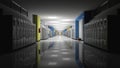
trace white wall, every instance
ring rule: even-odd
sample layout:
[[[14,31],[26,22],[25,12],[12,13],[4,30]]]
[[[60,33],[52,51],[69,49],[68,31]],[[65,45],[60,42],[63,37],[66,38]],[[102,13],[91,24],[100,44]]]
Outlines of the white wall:
[[[72,27],[70,30],[70,38],[72,38]]]
[[[80,20],[79,23],[79,39],[80,37],[83,41],[83,20]]]
[[[75,23],[72,27],[72,38],[76,39],[75,38]]]

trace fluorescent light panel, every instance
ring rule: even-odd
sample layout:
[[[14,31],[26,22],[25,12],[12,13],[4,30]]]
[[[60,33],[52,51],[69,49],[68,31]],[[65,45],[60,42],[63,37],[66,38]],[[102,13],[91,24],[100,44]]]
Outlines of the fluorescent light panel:
[[[68,49],[61,49],[62,51],[66,50],[70,50]]]
[[[74,21],[74,19],[62,19],[59,21]]]
[[[67,52],[62,52],[62,54],[70,54]]]
[[[58,55],[54,54],[52,55],[50,56],[52,57],[58,57]]]
[[[59,52],[59,50],[54,50],[51,52]]]
[[[56,65],[58,63],[56,62],[49,62],[48,65]]]
[[[66,61],[71,60],[71,58],[62,58],[62,60]]]
[[[58,19],[58,17],[54,16],[51,16],[46,18],[50,19]]]

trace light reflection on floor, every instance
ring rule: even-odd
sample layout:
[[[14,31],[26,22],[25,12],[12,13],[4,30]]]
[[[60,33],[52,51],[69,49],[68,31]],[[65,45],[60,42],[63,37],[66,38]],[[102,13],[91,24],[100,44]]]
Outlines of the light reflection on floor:
[[[78,66],[75,61],[75,54],[73,49],[69,48],[69,46],[73,46],[71,44],[67,45],[66,42],[68,42],[72,43],[74,40],[71,39],[63,36],[55,36],[57,37],[50,38],[46,40],[40,41],[43,43],[40,44],[42,49],[45,49],[43,51],[44,55],[40,57],[42,58],[40,62],[40,67],[38,68],[78,68]],[[47,49],[47,45],[48,47],[50,43],[54,43],[51,48]]]

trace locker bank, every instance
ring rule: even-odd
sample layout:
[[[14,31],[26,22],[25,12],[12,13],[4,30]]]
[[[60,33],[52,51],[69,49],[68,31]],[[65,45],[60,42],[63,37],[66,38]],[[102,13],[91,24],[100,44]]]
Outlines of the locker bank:
[[[74,0],[49,0],[1,0],[0,3],[0,28],[1,32],[0,39],[1,37],[0,54],[0,68],[120,68],[120,56],[119,37],[119,33],[120,11],[120,1],[118,0],[99,0],[101,1],[95,0],[78,0],[80,1]]]

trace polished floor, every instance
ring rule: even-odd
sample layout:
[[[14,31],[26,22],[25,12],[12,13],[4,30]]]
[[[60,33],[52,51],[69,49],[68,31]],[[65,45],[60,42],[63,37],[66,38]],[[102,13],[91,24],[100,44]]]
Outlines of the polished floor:
[[[0,55],[0,68],[120,68],[120,54],[114,53],[110,53],[92,46],[85,44],[83,44],[83,41],[80,41],[74,40],[70,38],[63,36],[57,36],[50,38],[46,40],[41,40],[41,41],[36,43],[23,48],[3,55]]]
[[[85,44],[83,44],[83,41],[80,41],[74,40],[70,38],[63,36],[56,36],[51,38],[50,38],[46,40],[41,40],[40,45],[41,52],[40,61],[38,64],[37,68],[119,68],[120,66],[120,54],[110,53],[89,45]]]
[[[43,46],[44,44],[44,47],[40,47],[45,50],[43,52],[42,50],[41,61],[40,59],[40,64],[39,68],[79,68],[79,67],[75,60],[75,52],[73,44],[72,46],[73,42],[72,44],[73,41],[76,42],[73,40],[64,36],[56,36],[47,40],[44,40],[40,42],[41,44],[39,45]]]

